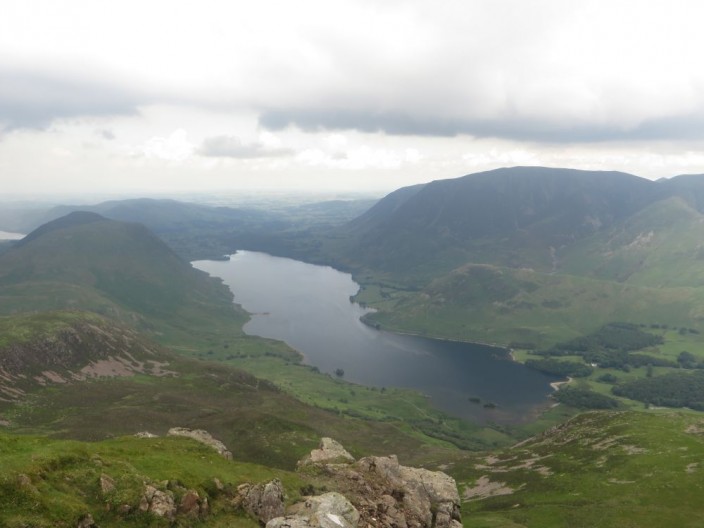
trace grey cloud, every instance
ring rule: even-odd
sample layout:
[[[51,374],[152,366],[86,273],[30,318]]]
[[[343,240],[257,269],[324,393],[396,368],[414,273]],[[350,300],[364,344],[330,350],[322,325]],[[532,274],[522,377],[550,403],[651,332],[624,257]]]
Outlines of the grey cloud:
[[[102,82],[23,70],[6,69],[0,69],[0,127],[7,130],[20,129],[43,129],[56,119],[92,116],[123,115],[132,115],[137,113],[139,104],[143,103],[135,93],[106,82]]]
[[[112,140],[116,139],[116,136],[113,131],[106,129],[104,129],[97,132],[100,136],[100,137],[106,140]]]
[[[635,127],[586,123],[560,122],[545,120],[519,118],[471,119],[416,116],[409,113],[391,112],[372,112],[322,109],[290,110],[265,110],[260,114],[259,123],[269,130],[280,130],[292,125],[308,132],[327,130],[357,130],[363,132],[381,132],[393,135],[404,135],[449,137],[465,134],[474,136],[549,143],[594,142],[641,140],[693,140],[704,139],[704,112],[684,116],[678,115],[644,121]]]
[[[199,155],[210,157],[225,157],[243,159],[248,159],[274,157],[281,157],[293,154],[293,150],[281,148],[268,148],[260,142],[249,143],[245,143],[238,137],[222,135],[206,138],[198,151]]]

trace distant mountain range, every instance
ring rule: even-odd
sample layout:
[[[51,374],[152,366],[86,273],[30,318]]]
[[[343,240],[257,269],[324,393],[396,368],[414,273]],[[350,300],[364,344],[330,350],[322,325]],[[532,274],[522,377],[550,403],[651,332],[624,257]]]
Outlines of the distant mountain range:
[[[43,225],[12,250],[0,254],[0,292],[12,300],[6,306],[70,306],[76,295],[99,311],[161,314],[156,319],[173,320],[173,313],[205,312],[193,299],[214,294],[221,306],[226,302],[224,294],[201,293],[209,288],[169,247],[186,259],[216,257],[241,249],[258,250],[351,270],[364,287],[358,298],[379,310],[368,317],[373,323],[398,330],[505,344],[513,341],[547,343],[593,331],[602,324],[622,320],[643,324],[665,324],[699,328],[704,318],[704,176],[690,175],[654,181],[623,173],[517,166],[403,188],[386,196],[357,217],[344,223],[365,204],[333,202],[290,208],[287,212],[220,208],[162,200],[145,199],[105,202]],[[97,220],[96,211],[122,221],[139,221],[168,243],[168,247],[148,231]],[[126,261],[127,247],[140,247],[141,262]],[[43,214],[50,219],[75,208],[61,206]],[[77,230],[75,239],[56,234],[68,228]],[[33,296],[13,294],[22,289],[37,290]]]
[[[617,228],[632,216],[657,202],[678,198],[683,205],[699,213],[704,205],[704,176],[683,176],[655,182],[620,172],[604,172],[534,167],[514,167],[485,172],[403,188],[385,197],[367,212],[348,224],[345,231],[353,239],[345,250],[345,256],[353,262],[381,270],[411,272],[416,267],[430,262],[456,264],[468,261],[489,263],[514,267],[529,267],[549,271],[554,269],[556,253],[565,252],[589,236]]]
[[[655,182],[624,173],[517,166],[403,188],[388,195],[361,216],[328,234],[310,258],[329,262],[353,271],[365,288],[358,298],[379,310],[368,319],[387,328],[433,335],[507,343],[511,340],[541,342],[577,335],[614,320],[653,324],[704,324],[704,176],[690,175]]]

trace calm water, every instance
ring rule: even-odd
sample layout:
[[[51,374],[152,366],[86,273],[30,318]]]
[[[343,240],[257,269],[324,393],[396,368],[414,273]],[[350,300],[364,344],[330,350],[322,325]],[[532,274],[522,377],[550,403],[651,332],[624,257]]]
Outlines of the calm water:
[[[274,257],[263,253],[240,251],[228,261],[197,261],[194,266],[222,279],[233,291],[236,301],[254,316],[244,327],[245,333],[281,340],[304,354],[306,363],[316,366],[323,372],[333,373],[338,368],[344,369],[346,380],[370,386],[385,387],[395,386],[417,389],[429,396],[433,404],[450,414],[475,420],[505,422],[521,421],[549,402],[545,399],[552,391],[549,383],[557,379],[532,370],[510,360],[505,350],[488,346],[400,335],[372,329],[358,320],[367,311],[348,299],[358,291],[358,286],[349,275],[328,267],[312,265],[290,259]],[[490,410],[469,401],[469,397],[479,397],[484,402],[494,402],[498,408]]]

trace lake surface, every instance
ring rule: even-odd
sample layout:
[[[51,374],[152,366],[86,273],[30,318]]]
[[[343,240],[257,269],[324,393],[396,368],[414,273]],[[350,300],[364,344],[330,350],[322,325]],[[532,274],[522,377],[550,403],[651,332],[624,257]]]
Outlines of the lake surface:
[[[4,231],[0,231],[0,240],[18,240],[23,238],[27,235],[24,234],[8,232]]]
[[[348,381],[370,386],[412,388],[427,394],[435,406],[453,415],[473,420],[503,422],[518,422],[531,417],[536,411],[550,404],[546,397],[553,391],[549,384],[557,379],[527,368],[510,360],[507,350],[488,346],[396,334],[369,328],[358,319],[368,311],[349,299],[359,288],[350,275],[325,266],[319,266],[257,252],[239,251],[227,261],[199,261],[192,263],[195,267],[222,279],[235,295],[235,301],[254,316],[243,328],[247,334],[282,340],[303,354],[307,363],[332,374],[339,368],[344,369],[344,378]],[[468,400],[472,397],[496,404],[496,409],[487,409]]]

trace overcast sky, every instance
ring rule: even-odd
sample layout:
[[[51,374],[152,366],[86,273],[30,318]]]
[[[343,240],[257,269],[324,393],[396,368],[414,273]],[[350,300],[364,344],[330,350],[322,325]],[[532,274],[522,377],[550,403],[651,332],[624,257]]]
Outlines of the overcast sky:
[[[389,191],[405,185],[506,166],[535,165],[624,171],[650,178],[704,172],[704,30],[704,3],[699,0],[489,0],[207,1],[3,0],[0,18],[0,194],[42,192],[167,193],[192,190],[296,189]]]

